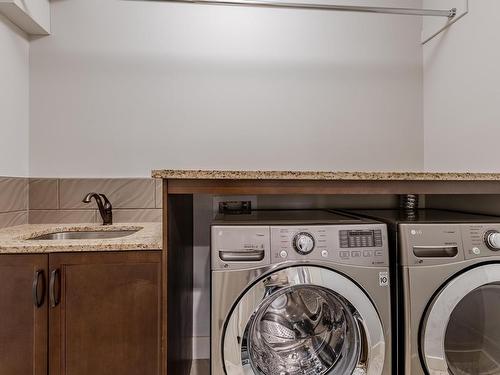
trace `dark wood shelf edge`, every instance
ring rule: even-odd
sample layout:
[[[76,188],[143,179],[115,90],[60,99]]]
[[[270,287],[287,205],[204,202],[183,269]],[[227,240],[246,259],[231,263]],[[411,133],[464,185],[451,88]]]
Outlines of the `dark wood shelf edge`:
[[[423,180],[229,180],[195,179],[168,179],[167,194],[208,194],[231,195],[256,195],[260,194],[275,195],[299,194],[308,195],[351,194],[500,194],[500,181],[481,180],[477,181]]]
[[[163,240],[162,263],[162,338],[161,342],[162,352],[162,375],[189,375],[193,358],[192,351],[193,318],[192,314],[193,302],[193,194],[172,195],[168,193],[168,182],[163,181]]]

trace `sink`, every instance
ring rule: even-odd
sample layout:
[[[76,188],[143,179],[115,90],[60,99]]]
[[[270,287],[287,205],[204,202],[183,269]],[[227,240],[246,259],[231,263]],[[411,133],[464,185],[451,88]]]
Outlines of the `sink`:
[[[107,239],[118,238],[128,236],[138,232],[138,230],[117,230],[113,231],[66,231],[50,233],[30,238],[28,240],[59,240],[82,239]]]

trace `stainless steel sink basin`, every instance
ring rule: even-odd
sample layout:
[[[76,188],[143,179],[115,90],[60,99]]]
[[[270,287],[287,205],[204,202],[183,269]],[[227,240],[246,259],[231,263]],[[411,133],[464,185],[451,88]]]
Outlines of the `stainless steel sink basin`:
[[[115,231],[69,231],[50,233],[30,238],[30,240],[58,240],[81,239],[107,239],[118,238],[128,236],[134,234],[139,230],[117,230]]]

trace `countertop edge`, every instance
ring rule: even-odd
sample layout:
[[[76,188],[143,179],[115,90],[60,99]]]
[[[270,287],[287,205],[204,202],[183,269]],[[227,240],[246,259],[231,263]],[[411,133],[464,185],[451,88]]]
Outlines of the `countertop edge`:
[[[297,180],[320,181],[500,181],[500,173],[451,172],[366,172],[324,171],[259,171],[215,170],[181,170],[160,169],[152,171],[152,178],[179,180]]]
[[[0,229],[0,254],[39,254],[62,253],[77,253],[135,251],[153,251],[162,249],[162,238],[161,223],[143,222],[139,223],[120,223],[107,227],[103,227],[92,223],[64,224],[26,224]],[[30,240],[31,237],[43,234],[61,231],[76,231],[99,230],[103,231],[116,230],[125,230],[138,227],[142,228],[138,232],[128,236],[104,239],[39,240]]]
[[[110,252],[114,253],[119,252],[142,251],[161,251],[161,248],[152,247],[136,248],[119,248],[121,249],[110,248],[94,247],[96,248],[86,247],[82,246],[81,248],[58,248],[56,247],[42,250],[34,247],[18,247],[20,248],[12,247],[0,247],[0,255],[9,255],[36,254],[42,254],[65,253],[89,253]]]

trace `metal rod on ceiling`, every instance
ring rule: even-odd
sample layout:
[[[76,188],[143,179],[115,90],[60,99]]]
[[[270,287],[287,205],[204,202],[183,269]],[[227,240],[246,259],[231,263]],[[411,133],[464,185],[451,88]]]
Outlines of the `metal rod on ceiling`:
[[[200,4],[215,5],[246,6],[272,8],[306,9],[321,10],[370,13],[390,14],[420,16],[426,16],[445,17],[451,19],[456,16],[457,12],[456,8],[448,10],[417,9],[413,8],[399,8],[379,7],[357,6],[338,5],[307,3],[292,3],[273,1],[249,0],[243,0],[239,1],[235,0],[166,0],[172,2],[191,3]]]

